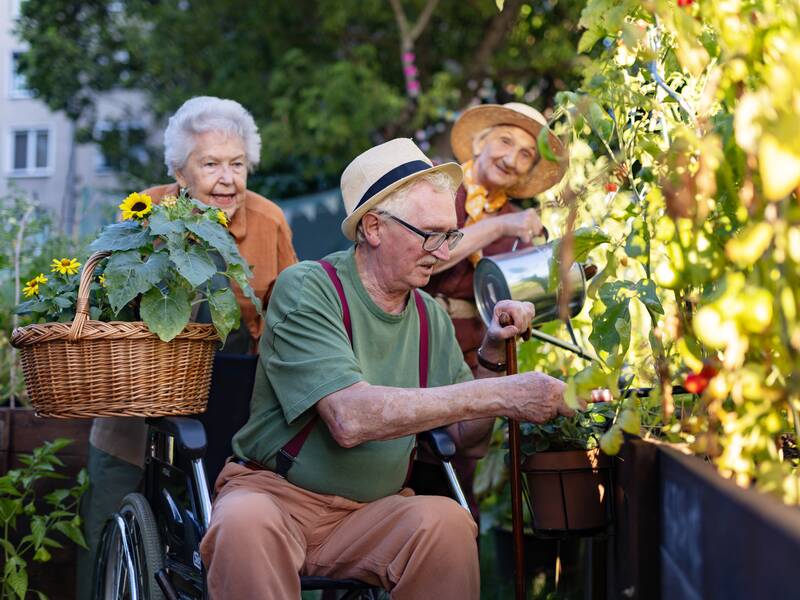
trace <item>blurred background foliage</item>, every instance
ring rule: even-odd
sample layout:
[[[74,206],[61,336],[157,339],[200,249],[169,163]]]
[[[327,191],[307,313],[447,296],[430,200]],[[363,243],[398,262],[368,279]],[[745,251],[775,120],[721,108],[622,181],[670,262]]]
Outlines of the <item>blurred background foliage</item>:
[[[252,112],[260,126],[264,142],[261,162],[250,187],[272,197],[286,197],[335,187],[343,167],[353,156],[376,143],[395,136],[415,136],[422,145],[434,144],[434,154],[450,156],[446,133],[458,110],[472,102],[523,99],[545,109],[557,91],[572,88],[578,81],[575,47],[579,36],[578,23],[582,0],[549,0],[537,2],[507,1],[501,13],[493,0],[407,0],[395,2],[409,23],[423,26],[411,49],[419,93],[410,91],[405,80],[400,23],[388,0],[253,0],[249,2],[189,0],[26,0],[17,32],[30,45],[20,64],[30,86],[53,110],[62,110],[81,127],[82,140],[92,140],[97,93],[122,87],[145,92],[149,109],[160,124],[188,98],[197,95],[213,95],[237,99]],[[144,186],[165,179],[160,148],[131,152],[112,139],[104,141],[132,181]],[[428,7],[430,19],[420,19]]]

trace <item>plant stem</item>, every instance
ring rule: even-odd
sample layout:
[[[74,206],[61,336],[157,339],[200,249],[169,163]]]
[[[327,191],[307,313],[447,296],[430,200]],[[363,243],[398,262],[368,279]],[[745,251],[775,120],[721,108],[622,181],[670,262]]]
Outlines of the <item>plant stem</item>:
[[[14,300],[14,306],[18,305],[20,301],[20,267],[22,246],[24,239],[24,232],[35,208],[33,204],[29,205],[20,222],[16,238],[14,242],[14,281],[15,285]],[[9,376],[10,408],[16,407],[16,394],[14,393],[17,385],[16,378],[17,352],[16,348],[12,347],[10,353]],[[19,322],[19,316],[14,312],[12,319],[12,330],[18,326]]]

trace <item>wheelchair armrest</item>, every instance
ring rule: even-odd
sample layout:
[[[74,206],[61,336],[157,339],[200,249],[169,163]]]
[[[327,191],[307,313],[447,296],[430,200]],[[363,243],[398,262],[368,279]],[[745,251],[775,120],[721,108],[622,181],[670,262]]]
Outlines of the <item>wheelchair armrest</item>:
[[[190,459],[204,458],[207,444],[205,430],[202,424],[196,419],[185,417],[159,417],[157,418],[147,418],[146,423],[151,427],[176,439],[179,452]]]
[[[426,445],[437,459],[444,461],[448,461],[456,454],[456,446],[451,436],[443,426],[429,431],[422,432],[418,435],[418,439]]]

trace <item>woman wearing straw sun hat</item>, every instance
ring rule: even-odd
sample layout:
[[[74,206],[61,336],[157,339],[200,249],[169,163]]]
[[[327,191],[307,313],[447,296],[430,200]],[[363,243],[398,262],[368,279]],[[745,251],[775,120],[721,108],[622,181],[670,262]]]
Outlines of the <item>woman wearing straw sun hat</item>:
[[[529,198],[552,187],[560,182],[566,170],[567,150],[558,138],[548,129],[549,145],[558,161],[547,160],[538,153],[537,142],[540,132],[548,126],[543,115],[528,105],[520,103],[509,103],[504,105],[486,104],[467,109],[454,124],[451,135],[452,149],[464,172],[464,179],[455,196],[458,225],[464,236],[458,247],[451,252],[449,260],[437,265],[426,291],[433,295],[450,315],[465,361],[477,377],[480,363],[491,368],[478,352],[486,328],[477,311],[473,291],[474,267],[483,255],[490,256],[529,246],[533,238],[545,233],[539,217],[533,209],[521,210],[510,203],[510,198]],[[458,454],[453,461],[475,517],[479,517],[472,487],[477,458]],[[426,473],[424,468],[415,473],[416,483],[424,486],[439,474]]]
[[[478,366],[477,350],[486,330],[475,307],[472,282],[475,265],[484,254],[488,256],[511,251],[514,246],[527,247],[533,238],[543,233],[542,223],[534,209],[520,210],[509,202],[510,198],[529,198],[560,183],[566,169],[566,148],[556,136],[548,130],[550,148],[559,160],[555,162],[541,157],[537,148],[537,140],[542,129],[548,129],[543,115],[528,105],[515,102],[502,105],[480,105],[467,109],[456,122],[451,133],[452,150],[464,170],[464,179],[455,199],[459,226],[464,234],[463,240],[451,254],[449,260],[438,265],[426,291],[438,298],[453,320],[458,340],[467,363],[475,373]]]

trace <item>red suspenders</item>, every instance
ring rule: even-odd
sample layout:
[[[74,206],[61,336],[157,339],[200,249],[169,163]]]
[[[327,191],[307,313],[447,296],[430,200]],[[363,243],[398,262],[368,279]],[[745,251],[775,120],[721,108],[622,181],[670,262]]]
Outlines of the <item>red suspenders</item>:
[[[427,387],[428,379],[429,347],[429,327],[427,310],[421,295],[415,288],[413,295],[419,318],[419,380],[421,389]],[[294,460],[299,454],[318,418],[316,413],[303,428],[286,444],[279,450],[276,456],[276,473],[284,478],[292,465]],[[334,286],[341,302],[343,314],[343,323],[351,344],[353,343],[351,321],[349,307],[342,284],[334,267],[328,261],[318,260]]]

